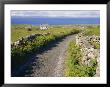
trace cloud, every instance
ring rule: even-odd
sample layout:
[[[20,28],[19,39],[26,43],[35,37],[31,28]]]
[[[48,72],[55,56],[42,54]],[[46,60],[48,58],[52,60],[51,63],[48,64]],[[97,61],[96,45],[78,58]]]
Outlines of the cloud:
[[[19,10],[21,11],[17,10],[12,10],[11,12],[11,16],[15,16],[26,17],[75,17],[73,18],[81,17],[85,17],[83,18],[88,17],[94,18],[95,17],[100,17],[100,11],[93,10],[85,11],[87,10],[81,11],[74,11],[76,10],[70,11],[57,11],[59,10],[55,11],[34,11],[36,10],[32,11],[27,11]]]

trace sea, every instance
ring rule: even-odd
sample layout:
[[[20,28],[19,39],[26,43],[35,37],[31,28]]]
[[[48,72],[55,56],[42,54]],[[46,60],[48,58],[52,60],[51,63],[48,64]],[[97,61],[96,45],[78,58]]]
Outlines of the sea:
[[[26,24],[37,25],[44,24],[57,25],[61,25],[76,24],[100,24],[100,18],[48,18],[50,17],[45,18],[39,17],[41,18],[37,17],[11,17],[11,24]]]

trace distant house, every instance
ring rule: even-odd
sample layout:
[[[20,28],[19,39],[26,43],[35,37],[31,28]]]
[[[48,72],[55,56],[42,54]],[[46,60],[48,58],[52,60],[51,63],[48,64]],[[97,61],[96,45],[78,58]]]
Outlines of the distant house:
[[[41,30],[45,30],[49,28],[49,25],[47,24],[40,24],[40,28]]]

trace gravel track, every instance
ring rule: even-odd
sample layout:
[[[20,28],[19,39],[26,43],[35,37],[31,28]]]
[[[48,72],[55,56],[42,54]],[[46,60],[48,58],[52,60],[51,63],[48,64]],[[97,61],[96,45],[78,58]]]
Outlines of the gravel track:
[[[69,42],[69,41],[74,40],[75,40],[75,36],[77,35],[73,34],[75,35],[70,35],[64,38],[57,41],[53,42],[46,47],[41,50],[44,50],[40,53],[35,54],[33,57],[32,55],[31,62],[29,62],[24,66],[22,68],[18,74],[17,76],[34,77],[64,77],[64,69],[65,53],[67,49]]]

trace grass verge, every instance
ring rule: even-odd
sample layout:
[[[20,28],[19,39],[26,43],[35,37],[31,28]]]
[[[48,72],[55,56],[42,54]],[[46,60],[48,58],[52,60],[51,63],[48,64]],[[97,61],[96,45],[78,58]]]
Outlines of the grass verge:
[[[82,64],[81,63],[81,57],[82,57],[80,49],[75,43],[74,41],[71,41],[68,48],[67,53],[67,58],[65,62],[65,65],[66,67],[64,72],[66,77],[91,77],[95,75],[96,71],[97,63],[96,59],[94,59],[90,61],[91,65],[91,66],[86,65]]]

